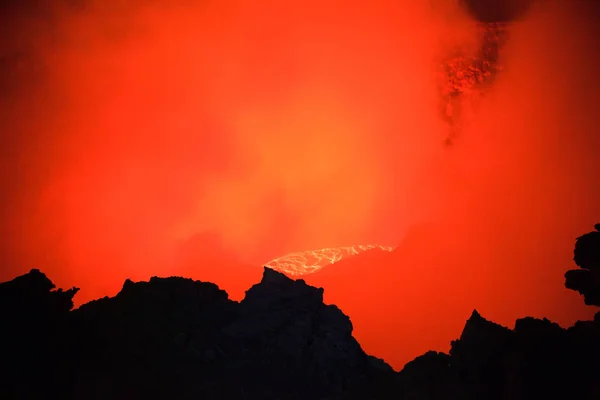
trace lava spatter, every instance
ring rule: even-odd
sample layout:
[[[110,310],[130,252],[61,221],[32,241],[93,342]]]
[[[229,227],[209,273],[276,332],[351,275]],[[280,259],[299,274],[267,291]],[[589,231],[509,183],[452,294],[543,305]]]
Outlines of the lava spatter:
[[[510,23],[479,23],[477,31],[482,38],[481,46],[475,54],[471,54],[464,48],[457,46],[443,56],[439,64],[437,85],[440,98],[439,107],[441,117],[448,125],[448,131],[445,141],[445,145],[452,145],[455,139],[469,122],[470,118],[474,114],[479,103],[498,75],[503,71],[504,67],[501,61],[501,51],[508,39]]]

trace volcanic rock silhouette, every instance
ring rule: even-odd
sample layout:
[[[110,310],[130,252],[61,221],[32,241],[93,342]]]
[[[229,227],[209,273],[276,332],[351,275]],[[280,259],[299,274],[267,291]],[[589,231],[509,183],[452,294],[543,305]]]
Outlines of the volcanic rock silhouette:
[[[453,341],[449,355],[441,353],[429,352],[407,364],[399,374],[399,392],[407,399],[531,399],[535,398],[554,399],[576,398],[581,399],[593,399],[600,397],[600,384],[597,378],[600,369],[595,361],[600,355],[600,320],[579,322],[566,330],[546,319],[525,318],[517,320],[513,330],[486,320],[475,310],[472,315],[467,322],[459,340]]]
[[[323,304],[323,290],[265,268],[261,282],[251,287],[242,302],[234,302],[214,284],[179,277],[151,278],[148,283],[126,280],[119,295],[90,302],[71,312],[72,299],[78,289],[58,290],[39,269],[0,285],[0,352],[3,361],[0,373],[1,399],[65,398],[70,399],[193,399],[202,398],[235,399],[527,399],[600,398],[600,313],[591,321],[581,321],[566,330],[546,319],[519,318],[512,330],[489,321],[473,310],[458,340],[452,342],[449,354],[428,352],[409,363],[398,374],[381,360],[366,354],[352,335],[352,323],[336,306]],[[583,266],[600,257],[597,231],[578,238],[574,259]]]
[[[336,306],[325,306],[322,301],[323,290],[308,286],[302,280],[294,281],[275,271],[265,268],[262,281],[248,290],[245,299],[239,303],[229,300],[227,293],[212,284],[177,277],[152,279],[148,282],[134,283],[127,279],[117,297],[94,300],[67,315],[75,291],[51,292],[53,286],[43,274],[36,270],[0,286],[0,299],[4,312],[2,326],[7,327],[2,338],[3,355],[10,351],[6,371],[2,372],[3,387],[13,387],[8,398],[46,398],[49,392],[71,393],[73,398],[92,399],[173,398],[274,398],[299,399],[338,396],[353,386],[382,375],[394,375],[393,369],[382,361],[366,355],[352,336],[352,323]],[[72,377],[71,382],[58,382],[56,377]]]
[[[585,304],[590,305],[600,306],[600,253],[598,250],[600,247],[600,224],[595,225],[596,232],[591,232],[577,238],[574,254],[574,261],[581,269],[568,271],[565,275],[567,288],[577,291],[584,296]]]

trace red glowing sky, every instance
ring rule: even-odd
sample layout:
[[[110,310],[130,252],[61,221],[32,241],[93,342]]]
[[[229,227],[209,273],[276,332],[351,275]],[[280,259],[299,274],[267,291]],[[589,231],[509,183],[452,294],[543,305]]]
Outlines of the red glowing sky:
[[[547,2],[514,27],[504,62],[509,68],[492,89],[474,122],[451,149],[442,146],[444,124],[438,119],[434,59],[452,43],[470,37],[473,23],[447,0],[425,1],[230,0],[150,2],[91,1],[69,8],[42,1],[36,10],[15,10],[0,21],[0,50],[11,63],[4,66],[0,101],[2,221],[1,229],[2,281],[35,267],[44,270],[59,287],[80,286],[77,303],[117,292],[127,276],[137,281],[155,275],[182,274],[204,280],[219,276],[218,284],[239,298],[247,281],[234,264],[256,265],[292,251],[361,243],[396,244],[410,225],[426,221],[443,224],[458,255],[467,253],[481,265],[458,258],[463,268],[470,268],[482,291],[508,290],[515,274],[524,274],[523,288],[538,284],[536,296],[506,303],[500,318],[512,319],[526,308],[566,323],[585,315],[577,295],[562,288],[562,275],[571,265],[573,239],[600,220],[600,184],[598,119],[600,115],[597,34],[590,2]],[[435,265],[420,266],[435,271]]]

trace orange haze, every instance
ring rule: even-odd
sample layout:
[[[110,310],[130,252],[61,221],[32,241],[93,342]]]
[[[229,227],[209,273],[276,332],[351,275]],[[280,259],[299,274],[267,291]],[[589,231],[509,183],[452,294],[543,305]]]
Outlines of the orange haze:
[[[437,298],[435,288],[412,282],[410,269],[391,256],[386,274],[402,273],[403,280],[378,275],[382,286],[397,282],[396,300],[412,304],[410,310],[377,312],[361,306],[364,294],[339,305],[353,317],[358,339],[367,341],[364,347],[398,366],[428,348],[441,347],[458,334],[469,308],[480,307],[483,314],[506,324],[525,314],[548,317],[564,324],[589,315],[578,296],[563,289],[563,273],[571,266],[573,239],[600,220],[600,143],[597,126],[600,113],[598,64],[600,53],[593,1],[550,1],[534,8],[527,18],[514,27],[504,61],[509,71],[499,79],[482,105],[474,127],[462,133],[452,148],[442,147],[445,125],[438,119],[434,60],[455,41],[472,37],[472,22],[449,0],[345,0],[72,1],[47,0],[25,10],[19,3],[0,12],[0,121],[1,281],[36,267],[42,269],[60,287],[80,286],[77,303],[117,292],[125,278],[140,280],[156,275],[182,275],[216,282],[236,299],[261,276],[260,263],[292,251],[360,243],[398,244],[410,225],[429,222],[439,225],[439,242],[452,254],[457,275],[445,274],[444,280],[432,279],[440,260],[411,264],[415,278],[427,275],[451,297]],[[405,346],[396,336],[369,329],[374,318],[398,326],[431,330],[427,334],[413,333]],[[407,322],[440,317],[435,304],[455,302],[458,310],[434,327]],[[326,301],[335,301],[335,281],[325,286]],[[427,301],[419,302],[416,292],[430,293]]]

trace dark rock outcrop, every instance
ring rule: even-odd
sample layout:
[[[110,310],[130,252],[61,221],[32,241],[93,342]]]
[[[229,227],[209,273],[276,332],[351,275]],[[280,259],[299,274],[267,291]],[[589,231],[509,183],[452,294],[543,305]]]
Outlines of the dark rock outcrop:
[[[563,399],[567,398],[590,399],[600,398],[600,367],[597,362],[600,357],[600,324],[596,322],[581,322],[566,330],[545,319],[526,318],[517,320],[514,331],[486,320],[475,311],[466,324],[460,339],[452,342],[450,354],[430,352],[407,364],[399,374],[399,392],[407,399],[473,400],[482,399],[522,400],[535,398],[546,399]]]
[[[66,384],[61,365],[69,353],[68,325],[69,312],[73,306],[73,298],[79,289],[75,288],[65,291],[60,289],[54,290],[55,286],[40,270],[34,269],[27,274],[0,284],[0,386],[6,397],[0,391],[0,398],[10,398],[18,394],[20,398],[30,398],[58,390]]]
[[[566,280],[565,284],[567,288],[578,292],[584,296],[585,304],[589,305],[600,306],[600,224],[595,224],[596,231],[585,234],[577,238],[574,253],[574,261],[581,269],[567,271],[565,275]]]

